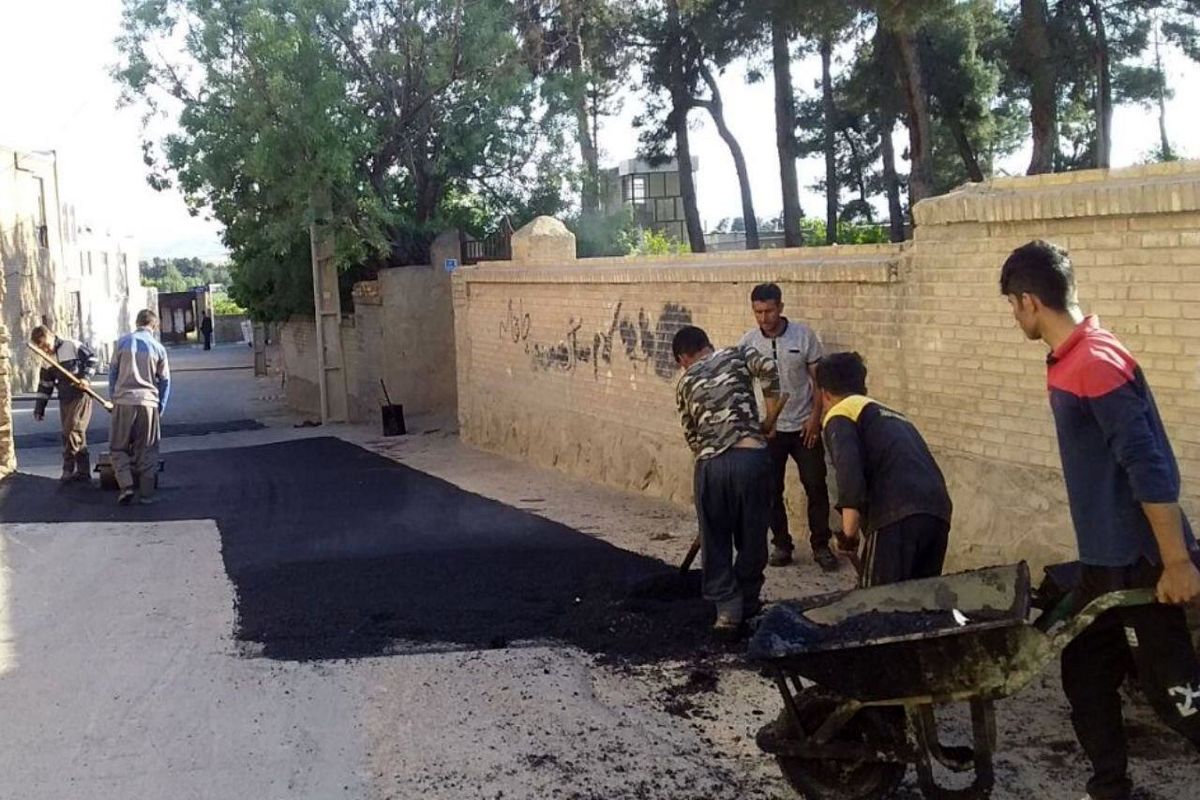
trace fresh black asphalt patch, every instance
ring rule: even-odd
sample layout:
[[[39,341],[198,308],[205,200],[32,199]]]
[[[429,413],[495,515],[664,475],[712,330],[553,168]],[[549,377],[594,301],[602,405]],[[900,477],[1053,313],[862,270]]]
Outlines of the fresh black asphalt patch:
[[[170,453],[156,506],[118,507],[113,493],[18,473],[0,483],[0,522],[158,521],[215,518],[220,530],[224,563],[236,592],[238,638],[260,644],[266,656],[283,659],[333,659],[439,649],[479,649],[540,640],[562,641],[619,661],[643,662],[694,655],[718,646],[709,641],[710,606],[688,592],[657,598],[631,595],[633,588],[671,573],[675,567],[621,549],[557,523],[462,490],[456,486],[331,437],[252,447]]]
[[[212,422],[188,423],[162,423],[162,437],[169,438],[257,430],[265,427],[261,422],[249,419]],[[15,447],[20,449],[61,446],[62,442],[56,419],[47,421],[52,430],[22,434],[14,436]],[[93,421],[88,430],[88,441],[90,449],[97,451],[107,448],[108,436],[107,415],[96,416],[94,411]],[[46,416],[58,415],[52,408]]]

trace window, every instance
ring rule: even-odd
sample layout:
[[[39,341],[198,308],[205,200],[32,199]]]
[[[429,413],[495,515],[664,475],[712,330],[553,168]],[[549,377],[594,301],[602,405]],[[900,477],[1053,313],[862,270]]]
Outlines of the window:
[[[87,273],[90,277],[94,272],[93,259],[93,255],[91,251],[87,251]]]
[[[646,204],[647,199],[647,184],[645,176],[638,175],[626,176],[625,182],[624,201],[636,205]]]

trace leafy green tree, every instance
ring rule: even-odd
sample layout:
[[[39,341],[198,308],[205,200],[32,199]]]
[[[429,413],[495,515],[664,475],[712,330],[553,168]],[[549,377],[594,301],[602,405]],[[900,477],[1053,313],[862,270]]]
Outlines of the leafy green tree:
[[[443,226],[532,209],[558,211],[563,206],[561,129],[537,112],[537,95],[513,24],[514,6],[507,0],[413,0],[399,4],[368,0],[243,0],[232,5],[201,0],[131,0],[125,5],[117,78],[128,101],[142,103],[150,113],[177,116],[178,131],[147,143],[145,150],[152,186],[177,185],[196,214],[205,209],[224,226],[224,240],[233,257],[233,295],[256,315],[276,317],[311,309],[308,228],[314,220],[314,199],[328,195],[335,261],[340,268],[394,266],[427,261],[430,238]]]
[[[627,5],[610,0],[564,0],[560,2],[545,0],[524,0],[519,25],[527,58],[535,75],[542,79],[542,95],[553,113],[565,113],[572,117],[580,155],[580,197],[583,214],[594,215],[600,211],[601,194],[599,127],[601,119],[619,112],[624,79],[632,62],[632,50],[626,43],[626,30],[632,22],[631,10]]]

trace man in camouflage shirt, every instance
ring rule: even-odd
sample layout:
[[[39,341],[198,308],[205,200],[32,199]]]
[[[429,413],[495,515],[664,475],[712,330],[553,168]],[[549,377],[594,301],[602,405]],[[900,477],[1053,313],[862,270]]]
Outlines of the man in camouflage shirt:
[[[749,346],[714,350],[704,330],[691,326],[681,329],[673,339],[673,355],[685,372],[677,385],[676,398],[686,439],[695,456],[694,493],[702,545],[704,597],[717,605],[716,632],[736,632],[743,620],[757,612],[767,557],[767,533],[772,514],[773,482],[766,440],[782,407],[779,378],[774,361]],[[767,407],[766,421],[760,422],[752,381],[759,379]]]

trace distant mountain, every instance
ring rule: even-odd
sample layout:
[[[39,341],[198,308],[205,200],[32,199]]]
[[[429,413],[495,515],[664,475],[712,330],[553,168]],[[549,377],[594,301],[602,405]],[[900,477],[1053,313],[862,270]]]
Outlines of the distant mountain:
[[[141,255],[142,259],[161,258],[198,258],[204,261],[221,264],[229,261],[229,253],[216,237],[204,236],[197,236],[171,240],[149,241],[142,243]]]

